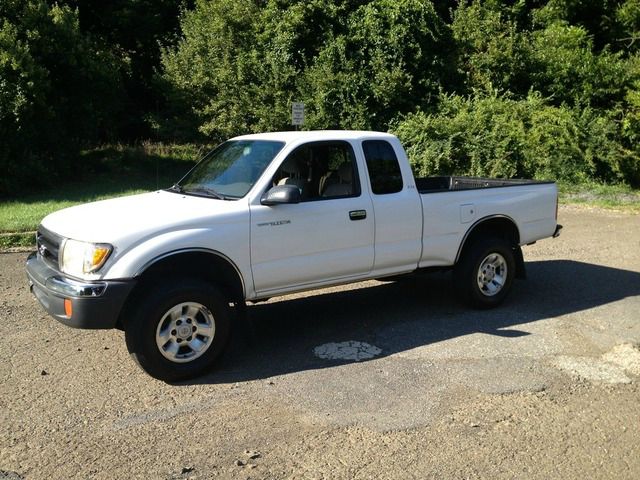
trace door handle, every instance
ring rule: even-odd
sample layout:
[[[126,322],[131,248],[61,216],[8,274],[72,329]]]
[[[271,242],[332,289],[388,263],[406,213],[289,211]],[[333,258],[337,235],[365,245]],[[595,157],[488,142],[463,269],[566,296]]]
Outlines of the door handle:
[[[366,210],[355,210],[349,212],[349,216],[350,220],[354,221],[366,219],[367,215],[367,214]]]

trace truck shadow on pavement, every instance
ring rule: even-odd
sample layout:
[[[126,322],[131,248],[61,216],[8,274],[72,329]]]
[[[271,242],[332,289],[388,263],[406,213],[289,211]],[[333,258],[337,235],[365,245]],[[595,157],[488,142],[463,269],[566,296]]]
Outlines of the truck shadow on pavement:
[[[321,292],[307,297],[249,306],[249,314],[254,326],[253,340],[248,343],[239,331],[217,368],[209,374],[196,380],[196,383],[225,383],[262,379],[299,371],[327,368],[354,362],[354,360],[325,360],[314,355],[314,348],[327,343],[352,341],[365,342],[382,350],[376,358],[475,333],[481,333],[510,338],[531,334],[517,329],[518,325],[540,321],[547,321],[563,315],[580,312],[631,297],[640,295],[640,273],[568,260],[527,262],[528,280],[516,281],[510,295],[501,307],[486,311],[472,310],[459,305],[453,296],[450,274],[440,273],[411,277],[401,281],[375,283],[370,287],[332,293]]]

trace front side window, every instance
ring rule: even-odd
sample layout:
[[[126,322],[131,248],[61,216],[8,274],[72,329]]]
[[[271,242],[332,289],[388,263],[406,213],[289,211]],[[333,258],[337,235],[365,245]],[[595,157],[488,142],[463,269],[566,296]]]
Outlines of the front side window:
[[[343,141],[331,141],[327,142],[316,142],[303,145],[295,149],[283,162],[273,179],[273,185],[296,185],[301,191],[302,201],[308,201],[358,196],[360,195],[360,191],[354,152],[350,144]]]
[[[397,157],[393,148],[389,142],[382,140],[371,140],[362,142],[363,149],[371,183],[372,193],[380,195],[400,192],[403,188],[403,184],[400,167]]]
[[[215,197],[225,199],[235,199],[243,197],[247,194],[277,154],[284,146],[283,142],[257,140],[231,140],[222,144],[208,154],[179,182],[170,190],[189,194]]]

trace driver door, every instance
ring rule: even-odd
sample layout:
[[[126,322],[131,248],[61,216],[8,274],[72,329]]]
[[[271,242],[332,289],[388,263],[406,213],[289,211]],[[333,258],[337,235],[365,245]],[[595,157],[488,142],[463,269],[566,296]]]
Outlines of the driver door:
[[[364,275],[372,270],[374,259],[374,223],[371,199],[361,192],[357,166],[353,149],[349,143],[344,141],[306,143],[293,151],[284,161],[273,179],[273,184],[297,185],[301,190],[302,200],[299,204],[259,205],[251,207],[251,262],[255,289],[258,295],[266,295],[296,288]]]

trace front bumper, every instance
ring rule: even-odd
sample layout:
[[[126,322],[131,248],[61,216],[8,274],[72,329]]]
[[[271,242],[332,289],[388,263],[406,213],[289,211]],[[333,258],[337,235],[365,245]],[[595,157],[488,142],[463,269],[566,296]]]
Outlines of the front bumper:
[[[82,282],[71,279],[51,268],[34,252],[27,259],[26,268],[30,289],[47,312],[53,317],[65,325],[76,328],[93,329],[107,329],[115,327],[125,301],[135,284],[135,280],[108,280],[93,282]],[[72,308],[70,317],[65,311],[65,299],[70,300]]]

